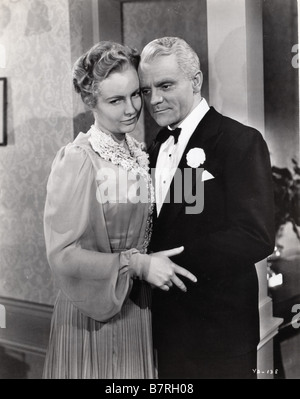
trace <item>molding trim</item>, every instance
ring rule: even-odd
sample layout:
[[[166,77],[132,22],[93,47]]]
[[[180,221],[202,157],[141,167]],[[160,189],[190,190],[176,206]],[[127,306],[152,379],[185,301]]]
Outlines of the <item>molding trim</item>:
[[[34,354],[45,355],[48,343],[50,330],[51,318],[53,310],[53,306],[49,305],[41,304],[10,298],[0,297],[0,303],[5,307],[6,319],[6,328],[0,328],[0,345],[7,347],[7,348]]]
[[[272,300],[270,297],[266,297],[259,303],[260,319],[260,342],[258,346],[258,350],[263,346],[270,340],[278,333],[279,326],[282,324],[283,320],[282,318],[272,317],[273,310],[272,305]]]
[[[45,355],[48,343],[50,330],[51,318],[54,306],[50,305],[40,304],[16,299],[0,297],[0,304],[4,306],[6,311],[6,328],[0,328],[0,345],[21,351]],[[272,299],[267,297],[259,303],[260,315],[260,342],[258,346],[258,350],[274,337],[278,332],[278,327],[282,324],[283,319],[272,316]]]

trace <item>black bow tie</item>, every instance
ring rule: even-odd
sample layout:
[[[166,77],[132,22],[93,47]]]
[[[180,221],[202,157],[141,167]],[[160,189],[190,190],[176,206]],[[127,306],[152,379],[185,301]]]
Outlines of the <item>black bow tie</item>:
[[[156,140],[160,142],[161,144],[165,142],[171,135],[172,137],[173,135],[175,144],[178,142],[178,138],[180,134],[181,130],[181,128],[176,128],[173,130],[171,130],[166,127],[165,126],[158,134]]]

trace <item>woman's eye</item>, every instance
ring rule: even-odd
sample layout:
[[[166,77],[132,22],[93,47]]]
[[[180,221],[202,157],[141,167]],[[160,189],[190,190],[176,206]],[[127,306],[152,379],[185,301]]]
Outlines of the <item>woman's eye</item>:
[[[116,100],[112,100],[111,99],[110,104],[115,105],[120,103],[122,101],[119,99],[114,99]]]
[[[148,95],[150,94],[150,90],[148,89],[143,89],[142,91],[143,95],[147,96]]]
[[[138,97],[142,94],[140,93],[142,92],[138,91],[132,95],[134,96],[132,97]]]

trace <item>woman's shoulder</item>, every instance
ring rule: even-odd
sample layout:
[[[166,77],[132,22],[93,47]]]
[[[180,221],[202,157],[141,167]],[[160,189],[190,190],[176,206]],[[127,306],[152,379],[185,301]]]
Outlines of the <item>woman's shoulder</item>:
[[[65,145],[58,150],[53,161],[51,169],[53,173],[76,174],[85,169],[90,167],[92,163],[90,159],[90,154],[91,148],[88,139],[88,133],[80,133],[73,141]]]
[[[79,158],[85,159],[88,155],[88,153],[91,148],[90,144],[88,140],[89,138],[89,133],[84,133],[80,132],[77,136],[72,142],[70,142],[63,146],[57,151],[55,159],[64,159],[71,160],[75,157],[79,161]]]
[[[79,133],[76,137],[71,144],[72,144],[75,146],[82,147],[86,147],[86,146],[90,147],[89,141],[90,135],[91,137],[91,132],[90,129],[87,133],[79,132]]]
[[[71,142],[65,147],[68,152],[75,153],[87,152],[90,151],[91,147],[89,140],[90,136],[90,130],[86,133],[80,132],[72,142]]]

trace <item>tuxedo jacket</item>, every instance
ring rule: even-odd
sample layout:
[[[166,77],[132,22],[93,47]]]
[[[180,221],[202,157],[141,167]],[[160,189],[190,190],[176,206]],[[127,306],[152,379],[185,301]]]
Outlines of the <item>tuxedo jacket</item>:
[[[193,283],[182,277],[187,287],[186,294],[174,286],[167,292],[157,289],[153,289],[153,322],[154,344],[158,351],[158,369],[164,363],[175,364],[179,367],[187,367],[204,354],[228,357],[243,354],[255,349],[259,341],[258,284],[255,263],[265,258],[274,250],[274,236],[273,191],[269,152],[266,144],[260,132],[222,115],[211,107],[199,124],[189,140],[178,167],[182,171],[188,167],[186,156],[191,149],[200,148],[204,150],[206,161],[200,166],[214,177],[201,183],[201,174],[197,177],[193,168],[193,181],[185,182],[183,173],[182,191],[185,186],[191,185],[194,192],[197,184],[204,186],[204,204],[202,212],[192,215],[185,210],[192,205],[186,202],[184,194],[181,203],[174,200],[174,179],[169,190],[169,201],[163,204],[159,217],[154,216],[152,239],[150,243],[150,251],[157,251],[169,249],[183,245],[185,252],[172,258],[175,263],[187,269],[197,276],[198,282]],[[151,168],[155,167],[161,143],[156,139],[149,150]]]

